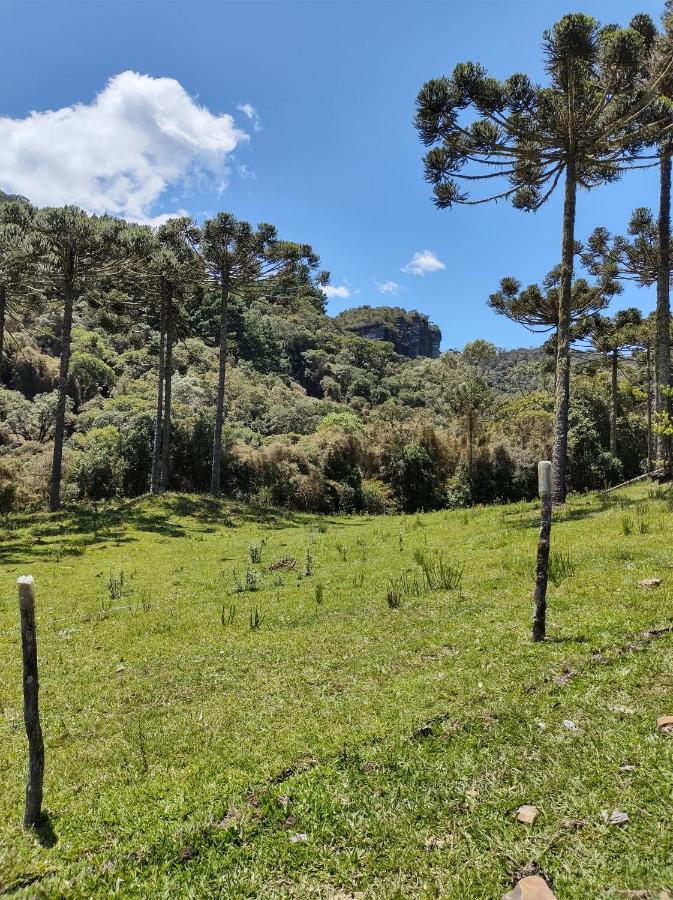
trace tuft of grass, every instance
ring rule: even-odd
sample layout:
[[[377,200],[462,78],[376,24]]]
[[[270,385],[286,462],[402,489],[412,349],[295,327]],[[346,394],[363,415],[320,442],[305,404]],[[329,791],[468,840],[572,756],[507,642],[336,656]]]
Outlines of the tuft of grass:
[[[415,561],[421,570],[425,584],[430,591],[447,590],[459,590],[461,586],[463,577],[463,567],[451,564],[443,553],[431,557],[423,551],[417,550],[414,555]]]
[[[548,576],[550,581],[556,586],[560,585],[562,581],[573,576],[576,570],[576,565],[574,560],[570,551],[559,551],[551,550],[549,557]]]
[[[236,606],[233,604],[229,604],[228,610],[223,603],[221,611],[221,623],[222,627],[226,627],[232,625],[234,622],[236,614]]]
[[[389,608],[394,609],[401,608],[403,593],[399,582],[391,582],[387,588],[386,597],[386,601]]]

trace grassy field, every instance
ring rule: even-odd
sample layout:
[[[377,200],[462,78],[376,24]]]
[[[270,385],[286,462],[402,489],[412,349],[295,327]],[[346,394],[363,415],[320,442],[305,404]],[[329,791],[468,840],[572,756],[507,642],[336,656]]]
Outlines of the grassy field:
[[[538,508],[527,504],[408,516],[334,519],[220,504],[189,496],[144,499],[109,509],[5,521],[0,548],[0,893],[18,897],[498,898],[521,872],[543,872],[560,898],[601,898],[637,890],[658,892],[673,887],[673,736],[656,730],[656,717],[673,713],[673,628],[671,534],[673,503],[666,492],[639,485],[614,495],[574,497],[555,517],[547,643],[533,646],[529,639]],[[37,835],[21,831],[25,768],[16,577],[30,572],[36,580],[43,727],[46,747],[45,822]],[[541,811],[533,826],[518,823],[515,810],[526,802]],[[627,812],[624,826],[605,824],[602,812]],[[663,579],[661,587],[647,591],[637,583],[650,575]]]

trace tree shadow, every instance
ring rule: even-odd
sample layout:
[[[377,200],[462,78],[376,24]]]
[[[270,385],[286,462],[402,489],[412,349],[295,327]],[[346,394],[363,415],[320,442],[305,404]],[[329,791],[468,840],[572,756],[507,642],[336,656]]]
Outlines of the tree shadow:
[[[568,644],[572,643],[581,644],[587,644],[589,639],[584,635],[569,635],[567,636],[553,636],[545,638],[545,642],[549,644]]]
[[[40,845],[45,848],[50,848],[56,845],[58,838],[53,826],[53,822],[48,811],[43,811],[38,823],[33,829]]]

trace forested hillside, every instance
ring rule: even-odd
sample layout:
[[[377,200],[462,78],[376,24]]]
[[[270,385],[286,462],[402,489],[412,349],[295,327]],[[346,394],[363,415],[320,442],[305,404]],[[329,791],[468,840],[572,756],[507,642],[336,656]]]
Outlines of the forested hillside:
[[[63,348],[64,306],[58,244],[65,230],[74,241],[105,239],[100,263],[85,246],[73,290],[71,343],[64,414],[62,499],[101,499],[142,494],[150,488],[154,465],[155,490],[207,491],[211,486],[213,437],[222,347],[225,360],[221,489],[226,495],[317,511],[413,510],[531,497],[535,462],[550,453],[553,406],[553,356],[543,350],[501,351],[481,340],[436,358],[405,358],[388,342],[364,338],[353,332],[363,312],[357,310],[332,319],[326,313],[317,257],[307,245],[291,245],[272,235],[262,253],[265,262],[237,281],[226,302],[226,342],[222,342],[222,286],[197,265],[207,252],[206,237],[186,221],[169,223],[156,233],[109,218],[97,219],[75,210],[34,210],[21,200],[2,205],[4,256],[3,284],[4,336],[0,398],[1,508],[44,506],[49,495]],[[611,393],[606,354],[598,351],[573,355],[573,398],[570,434],[570,488],[594,488],[640,473],[647,461],[647,379],[644,352],[630,351],[618,365],[616,454],[610,452]]]

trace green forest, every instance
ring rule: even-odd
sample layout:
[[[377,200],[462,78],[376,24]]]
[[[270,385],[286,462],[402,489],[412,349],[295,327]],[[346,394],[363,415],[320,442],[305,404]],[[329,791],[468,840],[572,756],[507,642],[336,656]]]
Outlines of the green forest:
[[[96,501],[168,490],[211,492],[215,422],[222,417],[218,491],[232,497],[309,511],[333,513],[411,511],[531,498],[535,490],[535,464],[551,454],[554,404],[554,340],[537,350],[502,351],[482,339],[434,358],[395,352],[400,332],[432,330],[424,317],[388,308],[351,310],[334,319],[326,315],[317,258],[310,248],[281,242],[269,225],[257,230],[225,214],[199,228],[187,220],[173,220],[155,232],[117,220],[93,217],[73,208],[36,210],[19,199],[0,206],[3,229],[3,360],[0,396],[0,502],[3,511],[47,507],[53,483],[56,433],[61,430],[60,502]],[[634,310],[610,318],[599,313],[584,322],[572,359],[572,403],[569,424],[568,484],[571,491],[598,488],[639,475],[655,462],[650,430],[654,385],[655,323]],[[207,236],[210,228],[231,241],[232,274],[225,307]],[[383,340],[367,338],[357,332],[384,325]],[[262,252],[244,246],[263,240]],[[67,269],[68,253],[75,262],[72,276]]]

